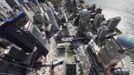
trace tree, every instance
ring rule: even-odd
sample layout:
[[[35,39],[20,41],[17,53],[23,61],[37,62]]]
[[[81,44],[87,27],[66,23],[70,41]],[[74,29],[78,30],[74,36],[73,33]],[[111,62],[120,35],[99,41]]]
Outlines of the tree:
[[[80,0],[79,2],[83,4],[85,3],[84,0]]]
[[[55,5],[55,6],[61,2],[63,0],[47,0],[51,2]]]

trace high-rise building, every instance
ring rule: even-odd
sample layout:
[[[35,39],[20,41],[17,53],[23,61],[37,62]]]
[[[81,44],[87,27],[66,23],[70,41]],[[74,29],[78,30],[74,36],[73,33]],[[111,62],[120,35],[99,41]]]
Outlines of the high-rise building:
[[[115,30],[121,19],[121,17],[114,17],[116,18],[112,18],[107,21],[107,25],[110,31],[111,29],[112,31]]]
[[[5,0],[9,5],[12,9],[13,8],[16,6],[18,6],[16,2],[14,1],[16,0]]]
[[[99,26],[97,33],[98,31],[97,36],[97,40],[104,40],[102,39],[106,38],[106,36],[109,30],[107,26],[101,26],[100,28]]]
[[[120,45],[116,42],[116,39],[115,41],[112,37],[112,39],[107,39],[109,40],[105,41],[105,45],[104,46],[100,51],[98,55],[99,55],[99,58],[104,67],[107,68],[115,64],[116,63],[117,63],[125,56],[121,53],[120,52],[122,49]]]
[[[34,60],[33,62],[33,60],[34,52],[27,54],[25,53],[27,52],[25,52],[19,47],[13,44],[9,44],[11,45],[7,47],[9,48],[4,48],[0,47],[0,73],[1,75],[6,74],[22,75],[26,75],[26,71],[28,67],[32,67],[33,65]],[[0,39],[4,41],[2,38]]]
[[[89,31],[90,29],[90,24],[91,26],[90,19],[91,15],[87,9],[83,9],[80,14],[80,21],[79,30],[81,34],[82,32],[82,34]]]
[[[56,20],[55,13],[53,12],[55,12],[51,4],[49,2],[49,6],[47,6],[46,11],[48,15],[50,23],[52,24],[51,30],[53,31],[51,32],[55,32],[59,31],[59,29],[58,24]]]
[[[94,27],[97,31],[98,27],[100,27],[101,25],[101,24],[104,20],[104,15],[100,14],[97,14],[95,17],[94,22],[94,26],[96,27]]]
[[[1,25],[0,30],[0,35],[13,43],[14,43],[18,46],[20,47],[27,52],[32,52],[36,46],[37,48],[37,50],[44,55],[46,55],[48,52],[48,46],[47,46],[48,44],[46,39],[37,27],[33,25],[30,21],[26,21],[26,22],[22,19],[25,19],[24,14],[23,16],[21,15],[20,17],[20,15],[14,19],[5,23],[6,24]],[[24,23],[19,23],[19,21],[20,20]],[[17,20],[15,19],[17,18]]]

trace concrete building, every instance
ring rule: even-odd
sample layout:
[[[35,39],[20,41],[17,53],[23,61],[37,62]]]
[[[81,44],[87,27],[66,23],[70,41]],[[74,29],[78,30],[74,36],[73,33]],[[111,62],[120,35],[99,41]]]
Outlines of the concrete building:
[[[1,19],[9,17],[11,15],[7,12],[12,12],[13,10],[5,0],[1,0],[0,3],[0,18],[3,18]]]
[[[98,28],[97,33],[98,31],[97,36],[97,40],[102,40],[107,37],[105,36],[107,35],[109,30],[107,26],[102,26]]]
[[[55,13],[53,6],[52,8],[52,4],[50,3],[48,3],[48,5],[46,9],[47,15],[48,13],[49,20],[52,25],[51,29],[53,33],[54,32],[60,31],[59,30],[58,24],[55,16],[55,15],[54,11]]]
[[[18,6],[16,2],[14,1],[16,0],[5,0],[9,5],[12,9],[13,8],[16,6]]]
[[[121,59],[125,56],[121,53],[119,52],[122,50],[123,50],[120,45],[115,41],[117,40],[112,39],[108,39],[105,44],[104,46],[100,51],[98,55],[100,59],[100,60],[105,68],[108,68],[114,65],[120,61],[121,61]]]
[[[87,9],[83,9],[80,14],[80,22],[79,29],[80,33],[84,34],[89,31],[90,31],[90,24],[91,26],[90,19],[91,15]]]
[[[65,46],[63,45],[59,45],[58,43],[56,54],[58,55],[56,56],[64,57],[65,55]]]
[[[23,16],[26,16],[21,14],[23,14],[22,12],[19,16],[12,20],[5,23],[6,24],[1,25],[0,30],[0,35],[12,42],[16,44],[16,45],[20,47],[27,52],[32,52],[36,46],[39,52],[40,53],[44,53],[45,56],[48,52],[48,46],[47,46],[48,44],[46,38],[41,33],[37,27],[30,23],[30,21],[26,21],[25,23],[25,17]],[[21,23],[20,25],[18,21],[21,20],[20,24]],[[22,18],[19,18],[20,17]]]
[[[111,30],[112,31],[116,29],[117,26],[121,20],[121,18],[119,17],[114,17],[116,18],[112,18],[108,20],[107,21],[107,25],[110,31]]]
[[[26,54],[21,48],[17,46],[12,44],[6,46],[9,46],[5,48],[3,48],[2,49],[1,44],[0,45],[0,75],[9,75],[7,74],[15,75],[26,75],[26,71],[27,71],[29,66],[30,68],[33,64],[33,60],[32,62],[33,58],[34,53],[32,53]],[[4,39],[1,38],[1,40],[5,41],[4,40]],[[5,43],[4,42],[0,42],[0,43]]]
[[[94,26],[96,27],[93,27],[97,30],[101,25],[101,24],[104,20],[104,15],[100,14],[97,14],[95,17],[94,22]]]

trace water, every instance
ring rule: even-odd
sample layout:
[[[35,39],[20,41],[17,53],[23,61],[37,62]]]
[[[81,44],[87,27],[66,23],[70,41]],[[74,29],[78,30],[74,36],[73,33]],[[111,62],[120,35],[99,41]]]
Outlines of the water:
[[[125,34],[130,34],[134,35],[134,0],[85,0],[85,2],[89,4],[94,4],[94,3],[98,6],[96,7],[101,7],[103,10],[103,14],[104,14],[106,19],[113,17],[120,16],[122,19],[119,25],[118,26],[119,29]]]

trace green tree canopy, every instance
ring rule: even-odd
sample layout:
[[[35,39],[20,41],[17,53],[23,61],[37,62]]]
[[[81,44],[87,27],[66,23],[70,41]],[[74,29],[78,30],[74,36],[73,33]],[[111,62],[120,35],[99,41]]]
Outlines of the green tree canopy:
[[[62,1],[63,0],[47,0],[53,3],[55,5],[56,5]]]

